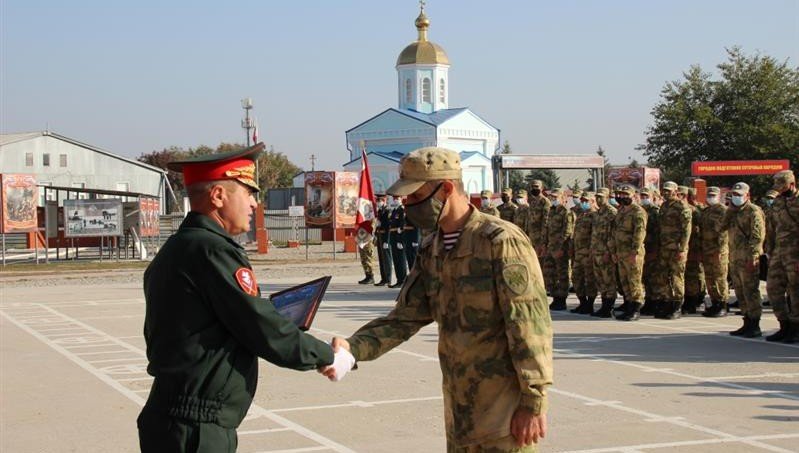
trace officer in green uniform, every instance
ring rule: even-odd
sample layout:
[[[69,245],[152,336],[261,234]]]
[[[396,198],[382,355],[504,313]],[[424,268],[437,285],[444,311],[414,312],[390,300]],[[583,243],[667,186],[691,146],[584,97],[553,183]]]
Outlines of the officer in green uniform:
[[[236,429],[246,414],[254,396],[258,379],[258,357],[282,367],[300,370],[321,368],[334,362],[334,353],[329,345],[299,330],[295,324],[278,314],[271,303],[261,298],[253,271],[243,249],[232,237],[249,230],[258,187],[253,177],[254,160],[265,146],[261,143],[245,150],[170,163],[168,168],[184,173],[191,209],[177,232],[170,237],[145,271],[144,290],[146,305],[144,332],[148,362],[147,372],[154,377],[148,399],[137,420],[141,451],[146,452],[235,452],[237,445]]]

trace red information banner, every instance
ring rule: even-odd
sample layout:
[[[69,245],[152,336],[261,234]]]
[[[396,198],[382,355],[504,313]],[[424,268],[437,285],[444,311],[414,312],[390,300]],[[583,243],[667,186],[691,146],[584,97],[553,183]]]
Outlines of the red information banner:
[[[1,174],[0,179],[0,233],[9,233],[32,232],[37,230],[38,223],[37,216],[38,190],[34,176],[26,174]]]
[[[692,172],[693,176],[715,176],[738,175],[774,174],[780,171],[790,169],[790,162],[787,160],[744,160],[740,161],[716,161],[692,162]]]

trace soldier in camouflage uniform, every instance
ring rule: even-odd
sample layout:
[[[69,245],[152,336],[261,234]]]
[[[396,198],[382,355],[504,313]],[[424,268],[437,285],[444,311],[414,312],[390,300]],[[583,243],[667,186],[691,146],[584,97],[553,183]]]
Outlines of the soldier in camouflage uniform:
[[[570,209],[576,222],[578,215],[582,213],[580,198],[583,192],[579,189],[572,189],[572,206]],[[569,246],[569,279],[570,285],[569,292],[575,292],[572,273],[573,271],[573,264],[575,257],[575,253],[572,239]]]
[[[547,234],[547,245],[546,250],[553,265],[554,272],[552,288],[553,301],[550,305],[550,310],[565,310],[569,286],[569,250],[574,230],[574,213],[564,205],[564,194],[561,189],[557,188],[549,192],[548,197],[552,207],[550,210],[546,228]]]
[[[769,341],[781,341],[787,343],[799,343],[799,196],[797,192],[795,175],[787,169],[774,175],[774,188],[780,195],[773,204],[774,233],[774,246],[771,251],[767,282],[767,294],[780,325],[780,330],[765,338]]]
[[[533,180],[531,184],[527,225],[526,230],[532,244],[538,255],[540,264],[543,272],[548,293],[551,293],[553,270],[553,266],[546,252],[546,226],[551,205],[549,199],[543,195],[544,185],[542,180]]]
[[[526,231],[529,220],[529,211],[530,207],[528,203],[528,192],[524,189],[519,189],[515,191],[515,197],[514,199],[517,206],[513,223],[517,225],[522,231]]]
[[[594,275],[593,258],[591,250],[592,230],[597,212],[594,193],[586,191],[582,193],[579,205],[581,212],[576,217],[573,241],[574,249],[573,272],[572,276],[577,297],[580,302],[579,306],[571,310],[572,313],[585,314],[593,314],[593,307],[597,292],[596,281]]]
[[[481,193],[481,205],[479,209],[482,213],[495,216],[500,218],[500,213],[498,209],[491,204],[491,198],[494,194],[488,190],[482,190]]]
[[[655,306],[653,296],[655,293],[654,287],[655,283],[654,278],[657,261],[659,241],[659,215],[658,193],[657,189],[649,188],[642,188],[639,193],[640,204],[647,213],[647,229],[644,244],[645,253],[642,280],[645,292],[644,305],[640,311],[640,315],[653,315],[655,311]]]
[[[702,260],[701,239],[701,216],[705,206],[696,201],[696,190],[693,188],[686,188],[686,199],[692,213],[692,230],[689,242],[688,253],[685,276],[685,289],[684,302],[682,308],[682,313],[695,314],[698,306],[703,305],[706,292],[705,283],[705,278]]]
[[[661,192],[664,200],[660,208],[660,227],[658,257],[658,267],[656,273],[655,298],[656,302],[655,317],[662,319],[678,319],[681,314],[681,307],[684,296],[684,278],[688,247],[691,231],[691,209],[684,200],[680,200],[677,193],[678,187],[676,183],[669,181],[664,184]]]
[[[462,187],[459,153],[441,148],[423,148],[410,153],[401,160],[400,179],[386,191],[398,195],[407,195],[407,215],[422,228],[436,230],[423,240],[417,262],[398,296],[397,304],[389,314],[368,323],[346,340],[334,338],[334,348],[349,348],[359,362],[376,359],[408,339],[423,327],[435,321],[438,325],[438,349],[443,381],[447,451],[461,453],[477,451],[508,452],[535,452],[534,442],[545,434],[547,389],[552,382],[552,328],[541,272],[536,255],[524,233],[517,226],[480,212],[470,205]]]
[[[375,248],[373,235],[363,228],[359,228],[356,238],[358,242],[360,254],[360,261],[366,277],[358,282],[360,284],[370,284],[374,283],[374,274],[373,270],[375,262]],[[372,223],[372,231],[374,231],[374,220]]]
[[[501,219],[509,222],[514,223],[515,218],[515,214],[518,208],[518,207],[512,200],[512,189],[508,188],[504,188],[501,194],[501,198],[503,203],[497,207]]]
[[[700,218],[701,224],[699,231],[701,239],[702,260],[704,268],[706,287],[710,296],[710,305],[706,307],[702,315],[706,317],[720,317],[726,315],[726,307],[729,295],[728,278],[729,247],[727,230],[723,228],[724,219],[727,209],[720,199],[720,188],[710,186],[707,190],[707,200],[708,206],[702,213]]]
[[[618,266],[619,277],[625,298],[622,313],[616,316],[617,320],[632,321],[639,319],[640,310],[643,306],[644,294],[642,279],[644,260],[644,243],[647,225],[647,215],[645,210],[632,199],[636,192],[631,184],[621,184],[616,191],[616,200],[620,205],[615,219],[613,231],[614,245],[614,260]]]
[[[608,318],[612,316],[612,310],[617,294],[617,280],[616,267],[612,261],[613,225],[617,210],[608,203],[610,193],[607,188],[600,188],[595,195],[597,205],[599,209],[594,219],[594,223],[592,227],[591,250],[593,255],[593,267],[598,289],[601,294],[602,302],[602,307],[591,315],[603,318]]]
[[[739,303],[744,320],[742,327],[729,333],[733,335],[751,338],[762,336],[759,323],[762,311],[761,304],[761,295],[759,287],[759,258],[763,251],[763,244],[765,237],[765,220],[762,210],[749,200],[749,186],[742,181],[734,185],[731,191],[732,195],[732,206],[726,211],[723,226],[729,234],[731,264],[730,269],[736,296]]]

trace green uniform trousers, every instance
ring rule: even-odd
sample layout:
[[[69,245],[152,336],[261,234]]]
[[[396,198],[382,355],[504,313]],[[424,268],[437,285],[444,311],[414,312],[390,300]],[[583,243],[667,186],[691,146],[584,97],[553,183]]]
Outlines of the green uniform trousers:
[[[751,319],[760,318],[762,312],[759,273],[748,259],[736,259],[731,262],[730,272],[735,291],[735,294],[739,302],[741,311],[743,315]]]
[[[684,298],[685,287],[684,278],[686,263],[686,258],[678,259],[678,251],[660,250],[658,257],[658,267],[656,271],[656,284],[654,289],[657,295],[656,300],[661,300],[669,302],[679,302],[681,305]]]
[[[799,324],[799,255],[779,251],[770,258],[767,280],[767,291],[769,300],[773,307],[774,313],[778,320],[787,321]],[[787,302],[786,293],[790,298],[790,306]]]
[[[707,290],[712,301],[728,302],[729,294],[728,282],[727,280],[729,268],[729,258],[727,254],[719,255],[706,255],[703,257],[705,278]]]
[[[618,264],[619,279],[624,296],[627,301],[642,303],[644,300],[644,288],[642,282],[642,277],[644,261],[643,253],[638,253],[634,261],[630,260],[630,256],[618,256]]]
[[[140,416],[137,422],[138,426],[141,453],[235,453],[237,446],[237,436],[235,428],[225,428],[214,423],[204,423],[161,415],[148,414],[147,418]]]

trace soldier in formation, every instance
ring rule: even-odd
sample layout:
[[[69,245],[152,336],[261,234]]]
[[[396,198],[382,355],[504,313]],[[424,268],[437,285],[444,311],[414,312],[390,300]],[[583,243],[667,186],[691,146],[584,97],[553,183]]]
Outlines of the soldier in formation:
[[[602,303],[600,310],[593,312],[592,316],[610,319],[617,295],[617,282],[616,267],[613,262],[613,224],[618,210],[609,204],[610,193],[607,188],[600,188],[595,195],[596,203],[599,209],[594,218],[594,223],[592,227],[591,246],[593,261],[594,273],[598,289],[601,295]]]
[[[376,196],[377,206],[377,216],[376,241],[378,258],[381,277],[380,281],[374,284],[377,286],[386,286],[391,283],[392,269],[392,258],[390,244],[390,224],[391,210],[387,203],[387,198],[384,194]]]
[[[408,266],[404,248],[403,236],[405,229],[405,209],[402,203],[402,197],[394,197],[389,216],[389,241],[393,267],[394,269],[396,280],[394,284],[388,284],[389,288],[397,288],[401,287],[407,275]]]
[[[577,307],[569,311],[579,314],[591,314],[597,294],[596,280],[594,276],[594,266],[591,248],[593,223],[594,224],[597,210],[595,200],[594,193],[586,191],[581,194],[579,205],[581,211],[576,217],[573,239],[574,253],[572,279],[574,283],[575,292],[580,303]]]
[[[799,197],[797,193],[795,174],[787,169],[774,175],[773,189],[779,194],[772,206],[773,229],[774,241],[770,251],[767,284],[768,297],[780,326],[778,331],[766,337],[767,341],[779,341],[787,343],[796,343],[799,339]]]
[[[373,235],[365,229],[359,227],[356,237],[357,244],[359,248],[360,261],[366,277],[358,282],[360,284],[374,284],[374,274],[373,270],[375,262],[375,248]],[[374,220],[372,223],[372,231],[374,231]]]
[[[508,188],[503,188],[501,195],[501,199],[503,203],[497,207],[501,219],[509,222],[514,223],[515,221],[515,214],[519,207],[512,201],[512,189]]]
[[[645,251],[644,242],[646,234],[647,220],[647,213],[641,206],[634,202],[635,189],[630,184],[621,184],[616,190],[615,198],[620,207],[614,221],[613,234],[613,256],[618,268],[619,278],[624,296],[624,303],[616,319],[628,321],[634,321],[639,318],[644,298],[644,289],[642,283],[642,277]]]
[[[551,310],[565,310],[569,287],[569,250],[574,228],[574,213],[563,204],[565,195],[561,189],[557,188],[550,191],[548,197],[551,204],[546,227],[546,250],[553,269],[553,278],[551,290],[553,301],[550,305]]]
[[[481,203],[479,209],[483,213],[500,217],[500,213],[498,209],[492,205],[491,198],[493,194],[490,190],[483,190],[481,193]]]
[[[681,309],[682,313],[695,314],[698,306],[702,305],[706,294],[704,270],[702,261],[701,238],[701,217],[704,206],[696,201],[696,189],[680,186],[680,198],[684,198],[690,208],[692,216],[691,223],[691,234],[689,242],[686,264],[685,279],[685,292],[683,304]]]
[[[546,252],[546,226],[551,207],[551,203],[547,197],[543,195],[544,185],[542,180],[532,180],[530,188],[529,205],[527,219],[525,223],[525,230],[529,237],[532,245],[536,251],[542,268],[548,293],[551,293],[553,270],[553,266]]]
[[[644,243],[644,248],[645,252],[642,276],[642,281],[645,293],[644,300],[644,304],[640,311],[640,315],[653,315],[655,311],[655,286],[656,282],[654,277],[657,264],[659,241],[659,218],[660,214],[659,199],[659,190],[652,188],[642,188],[639,192],[639,199],[641,205],[647,213],[647,228]]]
[[[726,307],[729,294],[728,281],[729,259],[729,249],[728,232],[723,226],[727,208],[721,201],[720,196],[721,191],[719,187],[712,186],[707,189],[707,207],[702,213],[700,220],[701,224],[699,230],[701,240],[702,260],[707,290],[710,296],[710,305],[706,307],[702,314],[706,317],[720,317],[726,315]]]
[[[664,184],[661,192],[664,200],[660,208],[659,221],[660,225],[658,255],[658,263],[655,290],[656,305],[654,314],[656,318],[665,319],[676,319],[680,317],[684,294],[684,277],[687,258],[688,244],[690,239],[692,214],[690,208],[686,202],[678,197],[678,187],[675,182],[669,181]]]

